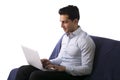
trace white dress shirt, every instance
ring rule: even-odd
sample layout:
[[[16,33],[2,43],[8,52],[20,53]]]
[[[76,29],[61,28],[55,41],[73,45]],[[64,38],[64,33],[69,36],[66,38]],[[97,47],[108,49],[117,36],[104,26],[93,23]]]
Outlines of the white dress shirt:
[[[95,45],[93,41],[90,36],[79,27],[79,28],[72,33],[68,35],[66,34],[63,36],[61,49],[59,54],[57,58],[51,60],[52,63],[55,64],[61,65],[66,67],[66,72],[74,76],[78,76],[90,74],[92,70],[93,60],[94,59]]]

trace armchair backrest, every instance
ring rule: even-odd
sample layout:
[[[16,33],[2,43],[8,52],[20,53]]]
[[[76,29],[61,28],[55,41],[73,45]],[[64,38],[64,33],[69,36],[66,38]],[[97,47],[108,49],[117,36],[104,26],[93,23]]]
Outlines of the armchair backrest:
[[[120,41],[115,40],[101,37],[91,36],[95,43],[96,47],[95,52],[95,56],[94,61],[92,74],[91,76],[91,80],[120,80],[120,76],[119,78],[120,72],[120,63],[117,61],[120,61]]]
[[[60,51],[61,47],[62,39],[64,35],[63,33],[63,35],[58,42],[53,50],[51,55],[50,55],[49,59],[53,59],[57,57]]]

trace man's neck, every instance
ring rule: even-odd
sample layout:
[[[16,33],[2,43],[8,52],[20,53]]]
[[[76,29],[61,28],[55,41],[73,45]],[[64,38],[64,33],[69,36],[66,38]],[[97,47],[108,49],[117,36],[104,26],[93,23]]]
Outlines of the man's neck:
[[[75,31],[80,27],[78,24],[72,32],[69,32],[68,31],[67,36],[71,34]]]

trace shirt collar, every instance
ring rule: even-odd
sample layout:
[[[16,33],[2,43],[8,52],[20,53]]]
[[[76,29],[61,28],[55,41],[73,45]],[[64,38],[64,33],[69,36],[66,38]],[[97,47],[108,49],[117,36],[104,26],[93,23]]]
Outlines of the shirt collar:
[[[69,38],[72,38],[77,35],[81,32],[81,29],[79,25],[78,29],[77,29],[73,32],[68,35]]]

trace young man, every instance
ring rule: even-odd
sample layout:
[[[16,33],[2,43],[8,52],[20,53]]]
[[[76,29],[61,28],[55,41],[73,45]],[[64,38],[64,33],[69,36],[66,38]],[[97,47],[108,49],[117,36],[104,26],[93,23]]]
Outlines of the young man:
[[[54,71],[42,71],[33,67],[29,65],[25,66],[21,66],[18,70],[16,77],[16,80],[78,80],[78,79],[82,80],[83,76],[88,75],[91,73],[92,69],[93,61],[94,57],[95,45],[93,41],[87,33],[83,31],[79,25],[78,24],[80,16],[79,15],[79,11],[77,7],[72,5],[67,5],[69,6],[64,7],[59,10],[61,26],[65,32],[65,34],[62,39],[61,48],[58,57],[54,59],[49,60],[45,59],[42,59],[43,67],[49,69],[54,69]]]

